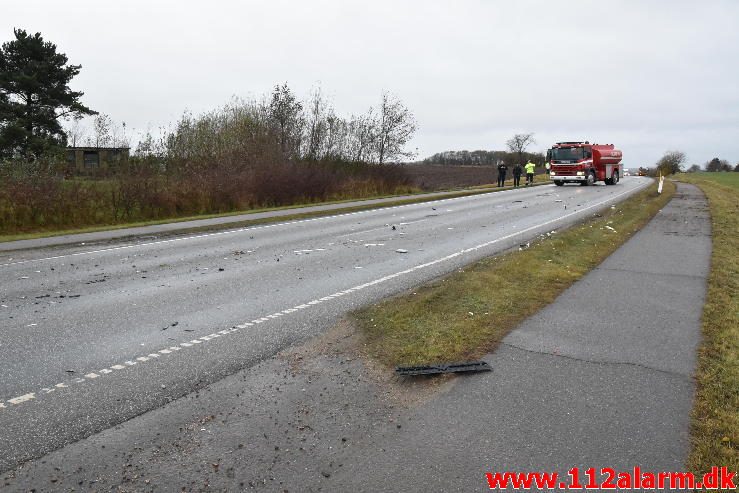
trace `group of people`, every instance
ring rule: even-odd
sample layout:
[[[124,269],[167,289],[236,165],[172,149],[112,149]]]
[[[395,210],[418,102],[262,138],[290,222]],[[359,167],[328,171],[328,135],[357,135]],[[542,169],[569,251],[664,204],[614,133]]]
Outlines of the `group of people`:
[[[512,171],[514,183],[514,187],[520,186],[520,180],[525,168],[526,176],[526,186],[533,184],[535,165],[529,159],[523,167],[518,161],[514,166]],[[502,160],[497,166],[498,173],[497,186],[503,188],[506,177],[508,167]]]

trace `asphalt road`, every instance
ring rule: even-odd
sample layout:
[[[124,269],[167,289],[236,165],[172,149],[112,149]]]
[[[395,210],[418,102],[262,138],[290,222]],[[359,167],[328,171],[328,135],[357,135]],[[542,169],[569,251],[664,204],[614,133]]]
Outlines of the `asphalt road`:
[[[0,424],[0,472],[123,422],[259,362],[283,348],[322,332],[348,311],[440,275],[482,257],[506,250],[542,233],[564,227],[646,186],[651,179],[632,177],[613,187],[544,186],[214,233],[154,241],[141,241],[87,250],[85,245],[13,252],[0,256]]]

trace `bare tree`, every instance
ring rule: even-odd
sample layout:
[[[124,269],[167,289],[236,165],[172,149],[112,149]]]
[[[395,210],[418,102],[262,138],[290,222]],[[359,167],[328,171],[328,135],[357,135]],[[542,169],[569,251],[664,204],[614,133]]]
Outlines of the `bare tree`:
[[[688,173],[692,173],[701,171],[701,167],[699,165],[695,164],[692,164],[687,171]]]
[[[306,139],[307,148],[304,156],[309,160],[317,160],[326,135],[326,117],[327,103],[321,92],[320,87],[313,91],[311,99],[308,104],[309,112],[307,116],[306,129],[308,134]]]
[[[300,133],[302,125],[302,105],[296,98],[285,82],[282,86],[278,85],[274,88],[269,106],[269,114],[278,131],[280,144],[283,154],[295,154],[299,146],[301,138]]]
[[[110,146],[112,142],[112,137],[111,132],[113,124],[111,119],[107,114],[99,113],[94,119],[93,126],[94,136],[89,140],[96,147],[103,147]]]
[[[73,118],[71,122],[65,126],[64,131],[67,136],[67,143],[73,147],[76,147],[84,142],[87,137],[87,128],[83,124],[81,118]]]
[[[130,140],[126,132],[126,123],[124,122],[119,123],[110,119],[110,145],[117,148],[130,146]]]
[[[525,134],[516,134],[510,139],[506,141],[506,145],[511,153],[515,153],[518,157],[519,162],[523,163],[523,157],[526,150],[529,146],[535,143],[534,133],[527,133]]]
[[[408,158],[413,156],[413,152],[404,150],[404,147],[416,131],[416,122],[413,114],[400,100],[387,92],[383,92],[377,123],[377,137],[376,141],[378,162],[380,164],[403,157]]]
[[[371,106],[365,115],[352,116],[349,125],[348,146],[349,156],[349,160],[357,162],[368,161],[372,160],[372,154],[376,136],[374,110]]]
[[[333,108],[330,108],[325,120],[325,136],[321,150],[321,157],[329,159],[350,159],[349,144],[349,123],[344,119],[335,114]]]
[[[682,171],[682,165],[686,158],[685,154],[681,151],[667,151],[657,163],[657,168],[660,173],[664,175],[675,174]]]

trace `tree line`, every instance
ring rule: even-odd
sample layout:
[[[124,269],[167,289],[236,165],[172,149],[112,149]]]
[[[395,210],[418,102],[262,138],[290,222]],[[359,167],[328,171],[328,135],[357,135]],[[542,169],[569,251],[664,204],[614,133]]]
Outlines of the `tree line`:
[[[414,155],[405,148],[417,129],[413,114],[399,99],[388,92],[383,92],[377,107],[370,107],[364,114],[341,117],[319,88],[315,89],[307,101],[300,101],[286,83],[276,86],[270,95],[259,101],[235,100],[218,110],[195,117],[186,113],[157,147],[150,135],[144,135],[141,150],[146,156],[156,151],[162,158],[177,159],[184,153],[190,158],[193,152],[212,157],[225,150],[223,145],[244,147],[257,144],[258,149],[268,153],[264,146],[273,146],[283,159],[317,161],[324,160],[383,164],[406,159]],[[68,145],[123,146],[128,144],[125,123],[119,126],[109,116],[90,109],[81,102],[84,92],[70,90],[69,83],[80,71],[82,66],[70,64],[66,55],[57,51],[56,45],[43,39],[39,33],[32,35],[21,29],[14,29],[15,39],[3,44],[0,50],[0,159],[32,161],[56,155]],[[85,138],[79,119],[96,114],[92,134]],[[206,144],[204,139],[212,138],[218,143]]]
[[[665,152],[663,156],[659,159],[653,168],[639,167],[640,174],[645,174],[651,176],[676,174],[682,172],[688,172],[690,173],[702,171],[713,172],[731,172],[729,171],[739,172],[739,162],[733,167],[727,160],[716,157],[705,163],[703,167],[693,163],[687,170],[683,169],[686,158],[685,152],[674,150]]]
[[[423,160],[424,164],[461,165],[488,166],[496,166],[501,162],[511,167],[517,163],[523,164],[530,160],[540,166],[544,164],[545,160],[544,154],[527,152],[528,147],[536,142],[533,133],[516,134],[505,142],[507,151],[483,150],[470,151],[466,150],[458,151],[447,151],[435,154]]]
[[[139,142],[134,155],[143,158],[157,157],[169,170],[185,171],[209,160],[222,160],[237,155],[244,165],[255,165],[273,160],[312,162],[337,162],[379,164],[397,163],[414,155],[405,148],[417,129],[414,115],[398,98],[387,92],[383,92],[378,105],[359,115],[340,116],[320,88],[315,88],[307,101],[300,101],[286,83],[276,86],[268,97],[250,100],[235,98],[221,107],[198,116],[185,112],[172,128],[164,130],[158,138],[147,132]]]
[[[489,166],[495,166],[502,161],[510,166],[514,165],[516,161],[522,161],[522,164],[529,160],[541,166],[545,160],[544,153],[526,152],[520,154],[507,151],[483,150],[467,151],[469,150],[462,150],[460,151],[446,151],[434,154],[421,161],[425,164],[456,165]]]
[[[383,92],[377,105],[358,115],[340,116],[322,90],[316,87],[308,99],[302,102],[286,83],[277,85],[269,94],[254,100],[233,99],[221,107],[197,116],[187,112],[172,125],[154,134],[148,132],[141,137],[131,157],[82,181],[75,176],[74,164],[65,161],[65,146],[128,147],[131,131],[105,114],[90,109],[81,102],[82,92],[70,90],[69,83],[81,70],[38,33],[31,35],[20,29],[14,29],[15,39],[3,44],[0,53],[0,234],[146,220],[406,192],[412,190],[408,176],[395,163],[413,156],[406,148],[417,127],[414,115],[394,94]],[[81,122],[85,117],[94,117],[90,133]]]

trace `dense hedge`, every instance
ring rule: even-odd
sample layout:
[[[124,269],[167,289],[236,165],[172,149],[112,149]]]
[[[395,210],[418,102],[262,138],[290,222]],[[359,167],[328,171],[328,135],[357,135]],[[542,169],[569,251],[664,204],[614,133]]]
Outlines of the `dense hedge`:
[[[323,161],[319,162],[279,162],[264,166],[247,166],[229,165],[198,167],[198,173],[163,173],[158,166],[141,162],[120,173],[98,178],[68,178],[52,173],[40,173],[29,176],[0,176],[0,234],[4,234],[116,224],[307,203],[350,198],[357,198],[411,191],[410,180],[400,166]]]

